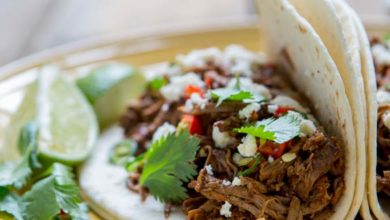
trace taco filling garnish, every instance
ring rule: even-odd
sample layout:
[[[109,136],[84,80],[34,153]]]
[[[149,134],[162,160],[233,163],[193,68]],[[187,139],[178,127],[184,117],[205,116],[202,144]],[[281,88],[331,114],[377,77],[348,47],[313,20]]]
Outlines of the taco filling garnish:
[[[254,53],[233,44],[222,51],[216,48],[196,50],[186,55],[179,55],[174,62],[161,69],[152,69],[146,73],[149,86],[141,98],[131,103],[120,121],[127,139],[115,147],[111,155],[111,162],[117,162],[125,166],[129,172],[128,186],[129,190],[139,193],[142,200],[151,195],[167,205],[166,215],[173,204],[181,206],[188,219],[217,219],[221,218],[246,219],[322,219],[331,216],[345,189],[344,178],[345,167],[344,150],[337,139],[327,135],[323,129],[314,118],[302,97],[295,92],[280,68],[269,63],[263,55]],[[124,151],[127,158],[121,158]],[[383,143],[390,143],[385,138]],[[383,135],[389,134],[387,129]]]

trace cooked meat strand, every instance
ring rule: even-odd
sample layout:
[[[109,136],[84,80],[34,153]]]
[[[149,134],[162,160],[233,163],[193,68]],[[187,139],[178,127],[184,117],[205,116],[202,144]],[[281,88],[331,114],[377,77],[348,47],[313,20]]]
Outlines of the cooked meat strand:
[[[327,139],[327,140],[323,142],[321,146],[318,147],[318,149],[311,153],[308,158],[300,162],[300,160],[296,160],[293,167],[289,168],[288,173],[290,186],[292,186],[292,190],[297,193],[300,198],[304,200],[308,199],[309,195],[312,190],[313,186],[318,179],[327,173],[331,170],[334,163],[338,160],[344,156],[340,148],[331,140]],[[316,138],[315,136],[310,138]]]
[[[287,217],[287,220],[303,220],[303,217],[302,212],[300,206],[301,206],[300,201],[296,196],[292,197],[290,205],[289,210]]]
[[[263,194],[264,192],[259,191],[259,187],[252,187],[255,186],[260,186],[257,184],[250,184],[252,181],[256,183],[256,180],[249,180],[249,177],[245,183],[246,185],[243,184],[239,186],[226,186],[222,184],[222,180],[213,177],[207,174],[207,170],[202,169],[196,181],[195,190],[200,193],[207,198],[211,200],[226,201],[249,212],[257,218],[263,217],[277,219],[284,219],[284,217],[288,212],[288,207],[276,198],[271,196],[267,196]]]
[[[205,148],[208,154],[205,164],[207,165],[211,165],[213,167],[213,171],[216,176],[217,174],[219,178],[226,179],[233,179],[233,177],[237,175],[238,169],[232,160],[231,150],[229,149],[221,149],[213,148],[209,145],[205,147]]]
[[[383,177],[381,176],[377,176],[377,190],[378,192],[382,192],[390,196],[390,171],[384,171],[383,173]]]

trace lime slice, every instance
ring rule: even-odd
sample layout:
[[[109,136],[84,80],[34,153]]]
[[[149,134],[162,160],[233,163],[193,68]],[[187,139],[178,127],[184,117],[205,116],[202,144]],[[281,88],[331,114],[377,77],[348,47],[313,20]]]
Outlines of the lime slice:
[[[38,80],[29,87],[18,111],[12,116],[9,128],[6,135],[6,147],[16,149],[18,139],[21,128],[29,121],[34,120],[38,123],[39,133],[39,140],[38,145],[39,152],[43,159],[47,159],[50,161],[58,161],[70,164],[76,164],[84,160],[88,155],[93,147],[98,134],[98,129],[96,117],[90,105],[83,95],[74,84],[61,75],[56,68],[46,67],[39,73]]]
[[[142,73],[128,65],[119,63],[113,63],[109,64],[106,64],[93,70],[85,77],[78,79],[77,84],[89,101],[94,107],[99,121],[100,127],[104,128],[111,124],[117,122],[121,114],[123,114],[130,100],[139,97],[146,87],[146,81]]]

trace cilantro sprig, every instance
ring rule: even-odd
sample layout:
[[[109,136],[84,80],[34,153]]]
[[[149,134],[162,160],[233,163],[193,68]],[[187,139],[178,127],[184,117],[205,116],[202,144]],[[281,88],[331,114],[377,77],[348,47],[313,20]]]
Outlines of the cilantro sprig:
[[[270,140],[280,144],[290,140],[299,135],[300,129],[300,124],[301,120],[298,116],[291,114],[286,114],[276,119],[272,118],[266,119],[258,122],[256,125],[244,126],[240,128],[234,129],[235,132],[248,134],[259,138],[265,140]]]
[[[164,86],[168,83],[167,79],[162,76],[160,77],[158,77],[149,82],[149,88],[153,90],[154,91],[158,91]]]
[[[37,126],[35,122],[28,123],[22,128],[19,140],[19,149],[23,156],[17,163],[11,162],[6,163],[0,166],[0,186],[13,186],[18,189],[24,186],[31,175],[34,169],[37,169],[41,167],[37,157],[37,144],[38,130]]]
[[[146,153],[136,158],[132,164],[131,162],[127,169],[134,170],[136,165],[143,164],[142,175],[141,173],[140,182],[144,187],[148,188],[149,192],[157,199],[163,202],[179,202],[184,200],[187,196],[185,187],[183,187],[183,183],[188,181],[197,174],[195,165],[193,162],[195,158],[197,150],[199,149],[199,140],[195,137],[191,136],[187,130],[183,130],[176,134],[169,134],[154,142]]]
[[[74,179],[74,175],[71,168],[58,163],[54,163],[50,170],[51,170],[51,174],[38,182],[29,191],[24,194],[22,200],[25,205],[25,208],[23,212],[24,217],[31,220],[50,219],[54,217],[62,211],[69,215],[74,220],[81,220],[88,219],[86,212],[86,206],[81,201],[78,187]]]
[[[86,212],[86,206],[81,201],[79,194],[79,189],[74,179],[74,176],[71,168],[59,163],[54,163],[50,168],[43,172],[43,167],[39,161],[38,156],[38,128],[35,122],[29,122],[21,130],[18,147],[22,157],[18,162],[14,163],[10,162],[0,165],[0,218],[7,218],[19,220],[27,219],[32,220],[51,219],[57,216],[61,211],[67,214],[74,220],[81,220],[88,219]]]
[[[0,213],[3,212],[11,216],[17,220],[23,220],[22,211],[24,209],[24,205],[20,197],[15,193],[4,187],[0,187]]]
[[[224,101],[240,101],[249,100],[253,98],[253,94],[249,91],[241,89],[239,76],[237,76],[235,86],[232,88],[229,87],[216,89],[210,91],[210,94],[211,98],[217,100],[217,107],[221,105]]]

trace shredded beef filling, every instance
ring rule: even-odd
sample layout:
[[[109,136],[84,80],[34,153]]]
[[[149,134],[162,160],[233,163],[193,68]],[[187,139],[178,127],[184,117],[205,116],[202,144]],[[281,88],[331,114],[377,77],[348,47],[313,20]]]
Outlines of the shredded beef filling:
[[[254,122],[273,116],[267,111],[268,103],[262,103],[260,110],[251,115],[248,120],[240,118],[238,112],[248,104],[240,102],[227,102],[217,107],[215,103],[209,103],[203,108],[196,107],[190,111],[184,108],[185,100],[174,102],[165,101],[159,93],[148,90],[142,98],[131,104],[119,122],[125,131],[126,136],[137,141],[141,147],[136,154],[143,153],[157,128],[165,122],[177,125],[183,114],[192,114],[200,117],[204,134],[198,135],[200,146],[195,162],[199,172],[195,179],[188,183],[188,198],[181,204],[188,219],[224,219],[220,212],[221,207],[226,201],[232,205],[230,219],[326,219],[333,211],[345,188],[343,178],[345,168],[343,150],[337,142],[318,131],[310,137],[297,137],[288,143],[287,152],[295,153],[297,158],[288,162],[283,161],[281,157],[270,162],[265,158],[249,175],[240,177],[240,184],[231,184],[232,180],[241,172],[248,169],[254,162],[241,166],[237,165],[233,160],[233,154],[237,152],[237,147],[240,143],[243,135],[231,132],[233,128],[238,128],[249,122]],[[278,95],[278,90],[288,87],[280,74],[275,74],[276,68],[271,65],[259,65],[251,67],[254,71],[252,81],[265,85],[270,89],[273,96]],[[203,80],[207,77],[212,79],[211,89],[224,87],[233,76],[221,68],[209,64],[208,68],[187,70],[200,75]],[[221,132],[228,131],[234,141],[225,148],[217,148],[212,138],[213,124],[217,121],[223,121],[217,126]],[[133,191],[141,193],[145,199],[148,190],[138,185],[139,173],[134,173],[129,178],[128,187]],[[207,173],[205,165],[210,165],[213,169],[213,174]],[[230,184],[225,184],[226,180],[230,180]]]

